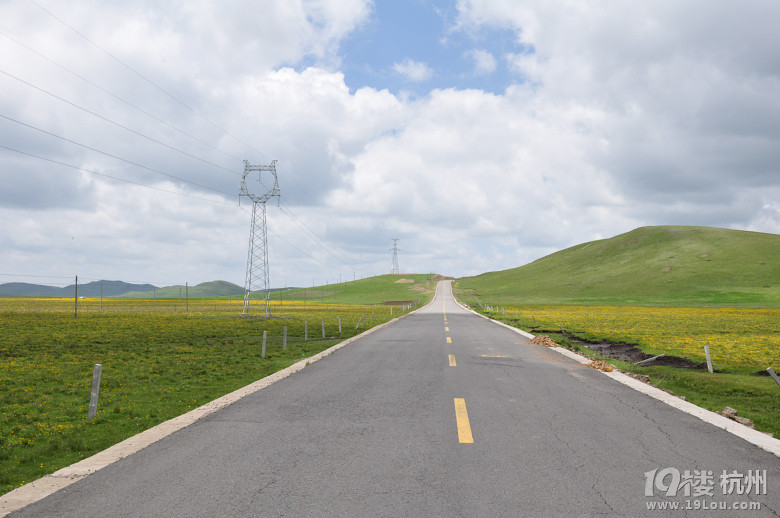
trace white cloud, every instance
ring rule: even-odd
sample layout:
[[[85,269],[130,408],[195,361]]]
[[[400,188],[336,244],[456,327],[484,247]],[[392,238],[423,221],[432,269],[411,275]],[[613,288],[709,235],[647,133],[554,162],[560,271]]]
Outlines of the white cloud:
[[[543,64],[540,60],[539,56],[533,53],[508,53],[505,57],[509,70],[518,76],[522,81],[526,81],[534,83],[540,82]]]
[[[780,228],[778,167],[780,156],[779,42],[774,29],[780,14],[774,4],[686,3],[615,2],[607,6],[562,9],[544,2],[460,1],[460,26],[513,28],[522,47],[503,57],[519,80],[498,95],[478,90],[441,89],[413,98],[367,87],[351,92],[338,69],[338,43],[364,21],[371,6],[366,1],[266,2],[250,13],[239,3],[117,4],[77,1],[62,16],[75,21],[91,37],[199,112],[192,113],[28,4],[0,3],[0,18],[19,20],[13,36],[160,118],[200,138],[200,143],[86,84],[6,39],[0,39],[3,69],[151,137],[217,165],[212,165],[146,140],[4,76],[0,113],[226,193],[237,193],[242,158],[256,163],[279,159],[283,208],[269,207],[272,284],[306,285],[347,276],[387,272],[392,237],[401,236],[401,269],[459,275],[516,266],[560,248],[649,224],[703,224],[775,232]],[[230,206],[161,193],[4,151],[0,152],[0,240],[5,248],[0,271],[147,281],[243,280],[249,215]],[[125,164],[2,119],[0,125],[4,145],[145,184],[231,203],[236,199]],[[407,60],[394,67],[410,81],[424,81],[434,75],[430,65]],[[478,72],[495,68],[486,54],[471,54]],[[301,226],[328,241],[326,250]]]
[[[536,106],[569,106],[599,112],[599,124],[579,123],[557,127],[559,134],[586,132],[592,137],[580,143],[581,158],[611,177],[617,193],[633,201],[624,212],[649,223],[693,222],[727,226],[737,220],[746,226],[739,193],[758,185],[768,190],[756,194],[760,200],[771,200],[778,192],[780,98],[774,95],[780,83],[776,68],[767,65],[780,59],[780,39],[771,28],[780,20],[780,5],[763,3],[697,2],[677,3],[613,2],[564,9],[546,2],[463,0],[458,3],[461,27],[497,27],[514,29],[524,51],[506,55],[510,68],[523,80],[534,84]]]
[[[474,75],[490,75],[495,71],[497,64],[496,60],[493,54],[483,49],[473,49],[466,52],[465,56],[472,58],[474,62]]]
[[[406,77],[408,81],[417,82],[421,82],[430,79],[433,75],[432,69],[425,63],[412,60],[407,58],[403,62],[393,64],[393,70],[397,73]]]

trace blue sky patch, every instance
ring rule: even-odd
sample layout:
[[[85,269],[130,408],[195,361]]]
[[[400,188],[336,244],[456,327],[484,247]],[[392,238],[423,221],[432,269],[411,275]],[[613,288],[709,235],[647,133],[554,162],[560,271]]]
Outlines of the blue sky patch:
[[[387,89],[394,93],[403,91],[419,97],[436,88],[478,89],[499,94],[509,85],[522,80],[508,69],[505,54],[524,52],[523,47],[518,44],[514,31],[506,29],[463,30],[454,28],[457,12],[453,3],[433,0],[379,0],[375,4],[370,20],[342,42],[340,53],[342,59],[341,70],[351,91],[367,86],[379,89]]]

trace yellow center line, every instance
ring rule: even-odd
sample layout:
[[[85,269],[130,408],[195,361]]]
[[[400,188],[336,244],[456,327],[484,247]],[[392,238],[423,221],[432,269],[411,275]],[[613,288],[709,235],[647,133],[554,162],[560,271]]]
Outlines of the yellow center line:
[[[448,343],[452,343],[451,338],[452,337],[446,337],[446,342]]]
[[[449,331],[449,327],[445,327],[445,331]]]
[[[462,443],[472,443],[474,442],[468,417],[465,400],[461,398],[454,398],[454,402],[457,425],[459,442]]]
[[[453,354],[449,354],[449,366],[454,367],[458,366],[457,365],[456,362],[455,357]]]

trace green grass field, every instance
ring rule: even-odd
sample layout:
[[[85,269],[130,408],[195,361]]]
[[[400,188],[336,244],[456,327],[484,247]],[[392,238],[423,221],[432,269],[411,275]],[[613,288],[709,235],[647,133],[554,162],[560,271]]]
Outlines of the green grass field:
[[[241,304],[233,300],[191,300],[188,308],[177,300],[104,300],[102,310],[98,299],[79,300],[79,316],[74,318],[74,300],[67,299],[0,298],[0,494],[78,461],[126,438],[266,376],[404,312],[400,306],[378,304],[343,304],[282,300],[272,302],[270,320],[259,316],[241,317]],[[432,276],[418,276],[419,283],[395,283],[396,278],[358,280],[351,288],[365,300],[420,300],[422,305],[432,298],[432,292],[422,293],[420,286],[432,287]],[[97,418],[87,418],[92,371],[97,362],[103,367]],[[263,330],[268,333],[266,358],[261,357]],[[288,349],[282,349],[283,327],[288,326]],[[304,322],[308,322],[308,340],[304,341]],[[342,320],[342,333],[338,332],[338,317]],[[326,337],[322,339],[322,321],[326,327]]]

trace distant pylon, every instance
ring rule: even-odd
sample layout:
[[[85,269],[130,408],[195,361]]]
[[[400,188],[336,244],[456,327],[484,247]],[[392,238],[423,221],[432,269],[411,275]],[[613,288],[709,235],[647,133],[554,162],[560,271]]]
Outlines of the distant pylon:
[[[393,238],[394,244],[391,250],[393,252],[392,259],[391,269],[390,274],[400,274],[398,263],[398,244],[399,238]]]
[[[271,198],[279,195],[279,185],[275,167],[276,160],[272,161],[270,165],[251,165],[245,160],[245,166],[240,189],[240,196],[246,196],[253,202],[249,241],[243,310],[241,314],[245,315],[249,312],[252,301],[262,301],[265,315],[268,316],[270,312],[270,287],[266,215],[266,202]],[[263,185],[260,176],[263,172],[269,172],[273,177],[273,186],[266,192],[259,195],[253,194],[247,186],[246,182],[247,174],[258,171],[258,182]]]

